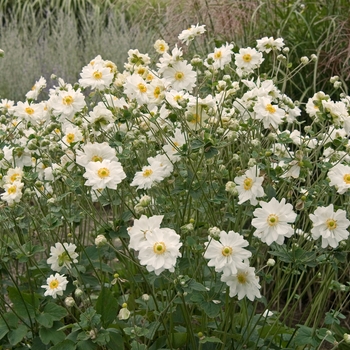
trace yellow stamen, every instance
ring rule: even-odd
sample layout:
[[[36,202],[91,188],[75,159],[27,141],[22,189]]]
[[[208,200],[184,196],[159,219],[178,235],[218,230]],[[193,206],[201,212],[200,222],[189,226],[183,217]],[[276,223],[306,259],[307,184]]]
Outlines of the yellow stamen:
[[[34,109],[30,107],[26,107],[25,110],[26,113],[30,115],[34,114]]]
[[[59,285],[59,281],[56,279],[55,279],[51,281],[49,285],[49,288],[52,289],[56,289]]]
[[[141,93],[145,93],[147,92],[147,88],[143,83],[139,83],[137,86]]]
[[[242,58],[244,61],[248,63],[249,62],[252,60],[252,56],[249,54],[244,54]]]
[[[226,257],[230,256],[232,253],[232,247],[226,246],[222,248],[222,255]]]
[[[102,72],[98,71],[94,71],[93,76],[94,79],[98,80],[102,79]]]
[[[68,144],[69,142],[69,144],[73,142],[74,142],[75,136],[73,133],[70,133],[66,135],[66,140]]]
[[[222,52],[220,51],[218,51],[214,53],[214,58],[217,60],[221,58],[222,56]]]
[[[276,112],[276,108],[270,104],[267,104],[265,108],[265,110],[272,114]]]
[[[160,254],[164,254],[166,250],[166,247],[164,242],[156,242],[153,247],[153,249],[154,253],[160,255]]]
[[[333,219],[329,219],[326,221],[326,225],[329,230],[333,230],[337,228],[337,221]]]
[[[272,227],[277,225],[279,220],[277,215],[275,214],[270,214],[267,219],[267,221],[268,225]]]
[[[7,193],[11,195],[11,194],[15,194],[17,189],[18,188],[14,185],[12,186],[11,186],[7,189]]]
[[[68,95],[68,96],[63,97],[63,103],[64,105],[68,105],[68,106],[72,104],[74,102],[74,98],[73,100],[72,96]]]
[[[346,184],[350,184],[350,174],[345,174],[343,177],[343,179]]]
[[[247,178],[243,181],[243,186],[245,191],[250,190],[253,185],[253,180],[251,178]]]
[[[108,168],[100,168],[98,171],[98,175],[100,178],[104,178],[109,176],[110,174],[110,172]]]
[[[94,156],[90,159],[94,162],[98,162],[98,161],[102,162],[103,158],[102,160],[102,157],[96,155]]]
[[[153,171],[151,169],[147,169],[145,170],[144,171],[142,175],[145,177],[148,177],[152,175]]]
[[[175,77],[176,80],[182,80],[184,77],[184,73],[177,71],[179,72],[176,72],[174,77]]]
[[[240,284],[246,284],[247,282],[247,277],[245,272],[241,272],[237,273],[237,279]]]

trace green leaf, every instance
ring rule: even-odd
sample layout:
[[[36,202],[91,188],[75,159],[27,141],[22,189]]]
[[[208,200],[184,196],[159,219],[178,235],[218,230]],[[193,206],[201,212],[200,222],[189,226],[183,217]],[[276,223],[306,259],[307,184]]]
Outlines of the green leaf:
[[[26,335],[28,330],[27,326],[20,324],[17,329],[13,330],[11,330],[8,334],[8,339],[11,345],[15,345],[19,343]]]
[[[179,333],[174,333],[172,336],[172,347],[175,348],[180,348],[186,345],[187,339],[187,334],[186,332],[183,332]]]
[[[0,320],[0,341],[9,331],[9,329],[7,325],[5,325],[7,324],[2,321],[4,320]]]
[[[26,293],[18,291],[15,287],[8,287],[8,293],[9,297],[13,304],[13,308],[17,315],[21,317],[26,319],[30,318],[34,319],[39,305],[39,295],[32,293]]]
[[[124,350],[124,341],[122,335],[119,331],[113,328],[108,328],[107,330],[109,333],[110,337],[110,341],[107,343],[108,349],[113,350]]]
[[[335,338],[329,330],[325,328],[320,328],[322,329],[318,329],[316,332],[317,337],[321,340],[325,339],[327,341],[333,344],[335,344],[336,340]]]
[[[70,340],[64,340],[64,341],[57,344],[49,348],[49,350],[74,350],[76,349],[76,345]]]
[[[204,301],[200,303],[200,305],[203,310],[208,316],[208,317],[213,318],[217,316],[220,312],[221,308],[221,306],[220,304],[216,304],[211,301]]]
[[[114,321],[116,317],[118,312],[119,306],[118,302],[111,291],[106,288],[103,288],[100,293],[96,303],[96,309],[97,313],[101,315],[101,319],[102,323],[105,328]]]
[[[36,317],[37,322],[44,327],[49,328],[51,328],[53,324],[53,319],[51,315],[42,313]]]
[[[295,344],[302,345],[310,345],[314,347],[316,347],[319,345],[319,341],[318,341],[313,333],[313,329],[302,325],[298,325],[300,326],[295,337]]]
[[[131,350],[147,350],[147,346],[143,344],[141,344],[135,341],[134,340],[131,344]]]
[[[193,279],[192,279],[188,282],[187,287],[193,290],[200,291],[204,291],[206,292],[207,290],[205,286],[197,282]]]
[[[221,340],[219,338],[213,337],[205,337],[201,339],[200,339],[199,343],[201,344],[206,343],[218,343],[223,344]]]
[[[43,343],[47,345],[51,342],[55,345],[56,344],[65,340],[65,335],[64,331],[60,331],[58,330],[63,324],[59,322],[55,322],[51,328],[40,327],[39,331],[39,335]]]
[[[88,340],[79,341],[77,344],[77,349],[82,350],[96,350],[96,344],[94,344],[90,339]]]
[[[68,315],[68,314],[67,310],[63,307],[51,302],[47,304],[44,309],[45,314],[48,314],[52,317],[54,321],[59,321],[63,318]]]

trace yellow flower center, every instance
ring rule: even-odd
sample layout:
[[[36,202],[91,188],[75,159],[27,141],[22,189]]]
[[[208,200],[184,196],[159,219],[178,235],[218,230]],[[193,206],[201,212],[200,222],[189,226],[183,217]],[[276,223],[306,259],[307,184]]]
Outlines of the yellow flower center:
[[[94,71],[93,74],[93,78],[97,80],[103,79],[102,78],[102,72],[98,71]]]
[[[102,157],[96,155],[94,156],[90,159],[94,162],[98,162],[98,161],[102,162],[103,158],[102,160]]]
[[[145,93],[147,92],[147,88],[143,83],[139,83],[137,86],[139,90],[141,93]]]
[[[158,49],[158,50],[162,52],[166,51],[165,45],[163,44],[159,44]]]
[[[178,102],[176,101],[179,101],[181,99],[181,95],[176,95],[173,97],[174,101]]]
[[[241,272],[237,273],[237,279],[240,284],[246,284],[247,282],[247,277],[245,272]]]
[[[174,74],[176,75],[174,76],[176,80],[182,80],[184,77],[184,73],[178,71]]]
[[[16,192],[17,188],[14,184],[13,186],[10,186],[7,190],[7,192],[9,195],[17,193]]]
[[[160,254],[164,254],[166,250],[166,246],[165,246],[164,242],[156,242],[153,247],[153,249],[154,253],[160,255]]]
[[[243,186],[245,191],[250,190],[253,185],[253,180],[251,178],[247,178],[243,181]]]
[[[232,248],[228,246],[226,246],[222,248],[222,255],[226,257],[230,256],[232,253]]]
[[[350,174],[345,174],[343,177],[343,179],[346,184],[350,184]]]
[[[154,96],[155,98],[159,98],[160,94],[161,94],[161,90],[160,87],[156,87],[154,90]]]
[[[67,143],[71,143],[74,142],[75,136],[73,133],[70,133],[66,135],[66,139]]]
[[[73,97],[69,95],[64,97],[63,98],[63,104],[68,106],[72,104],[74,101]]]
[[[333,230],[336,229],[337,225],[337,221],[333,219],[329,219],[326,221],[326,225],[329,230]]]
[[[276,108],[270,104],[267,104],[265,108],[265,110],[272,114],[276,112]]]
[[[51,281],[49,285],[49,288],[52,289],[56,289],[59,285],[59,281],[56,279],[55,279]]]
[[[268,225],[272,227],[277,225],[279,220],[277,215],[275,214],[270,214],[267,219],[267,221]]]
[[[137,70],[137,72],[139,75],[143,75],[146,71],[147,70],[143,67],[139,67]]]
[[[242,58],[244,61],[248,63],[249,62],[252,60],[252,56],[249,54],[244,54]]]
[[[147,170],[144,170],[142,175],[144,176],[142,177],[148,177],[152,175],[153,171],[150,169],[146,169]]]
[[[222,57],[222,52],[220,51],[218,51],[214,53],[214,59],[218,60],[219,59]]]
[[[22,177],[21,176],[19,173],[14,173],[12,176],[11,174],[10,181],[12,183],[18,179]]]
[[[30,107],[26,107],[25,110],[26,113],[30,115],[34,114],[34,109]]]
[[[109,62],[104,65],[108,68],[109,68],[111,73],[114,73],[116,70],[116,66],[111,62]]]
[[[200,115],[198,114],[190,114],[187,118],[187,120],[188,122],[193,124],[200,123]]]
[[[100,168],[97,173],[99,174],[97,175],[101,178],[104,178],[109,176],[110,174],[110,173],[109,169],[104,167],[105,168]]]

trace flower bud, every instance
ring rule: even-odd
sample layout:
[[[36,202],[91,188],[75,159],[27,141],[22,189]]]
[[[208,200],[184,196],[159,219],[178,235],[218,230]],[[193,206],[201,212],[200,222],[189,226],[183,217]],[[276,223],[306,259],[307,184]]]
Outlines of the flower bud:
[[[270,258],[269,260],[268,258],[267,265],[268,266],[273,267],[275,264],[276,263],[274,259]]]
[[[148,294],[143,294],[141,297],[142,300],[144,301],[148,301],[150,298]]]
[[[95,245],[98,247],[100,247],[106,244],[107,244],[107,239],[104,235],[100,234],[95,238]]]
[[[344,333],[343,338],[345,343],[350,344],[350,334]]]
[[[69,296],[70,297],[66,297],[64,302],[67,307],[71,307],[75,305],[75,301],[74,298]]]
[[[305,56],[304,56],[300,58],[300,62],[304,65],[305,65],[309,63],[309,58]]]

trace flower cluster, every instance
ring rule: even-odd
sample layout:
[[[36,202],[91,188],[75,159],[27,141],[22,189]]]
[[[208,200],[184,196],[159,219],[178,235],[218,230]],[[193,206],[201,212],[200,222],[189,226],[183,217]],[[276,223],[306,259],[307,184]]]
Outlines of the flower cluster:
[[[220,44],[204,57],[188,57],[180,45],[172,48],[163,40],[157,40],[154,45],[156,63],[151,55],[130,49],[122,70],[118,70],[114,63],[97,55],[82,69],[78,83],[70,84],[59,78],[45,100],[38,101],[41,91],[46,88],[46,81],[41,77],[28,93],[24,102],[0,100],[1,121],[0,136],[3,145],[0,160],[2,200],[4,206],[15,209],[23,205],[32,210],[33,204],[46,210],[38,211],[42,221],[31,226],[37,228],[42,225],[49,233],[58,227],[58,236],[71,232],[77,240],[76,227],[87,227],[87,237],[93,226],[96,246],[102,251],[113,234],[120,237],[127,227],[129,243],[122,245],[150,272],[159,275],[164,271],[176,272],[179,260],[190,261],[197,252],[230,288],[230,295],[252,299],[261,297],[259,279],[248,259],[252,257],[253,247],[268,246],[273,250],[282,247],[293,251],[297,241],[299,246],[314,244],[315,249],[337,248],[349,237],[346,210],[340,208],[350,187],[349,135],[350,131],[350,97],[343,93],[337,102],[321,91],[308,98],[304,108],[284,93],[285,89],[279,82],[308,63],[304,60],[294,71],[281,59],[279,69],[265,72],[265,65],[278,55],[288,54],[282,38],[266,38],[258,39],[255,47],[236,48],[233,42]],[[53,271],[71,273],[77,261],[76,244],[56,243],[53,247],[51,238],[44,242],[51,247],[51,255],[47,261]],[[47,280],[45,295],[61,296],[67,284],[63,275],[55,274]],[[178,39],[187,45],[205,32],[204,26],[196,25],[182,32]],[[62,211],[68,197],[74,209]],[[283,67],[289,72],[281,74]]]

